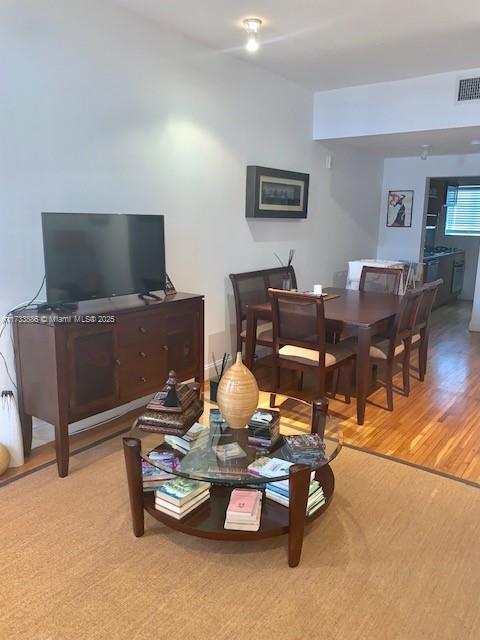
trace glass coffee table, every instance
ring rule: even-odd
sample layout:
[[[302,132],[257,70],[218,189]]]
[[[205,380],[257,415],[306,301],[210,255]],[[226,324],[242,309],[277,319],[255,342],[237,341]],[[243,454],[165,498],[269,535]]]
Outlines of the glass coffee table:
[[[320,517],[329,506],[334,492],[334,477],[330,464],[342,447],[342,431],[337,421],[328,414],[328,402],[324,400],[308,403],[294,398],[278,395],[276,409],[280,410],[280,438],[271,450],[249,446],[247,429],[234,429],[217,422],[210,425],[210,409],[217,409],[216,404],[205,401],[203,414],[199,422],[209,428],[206,434],[184,455],[164,442],[164,434],[146,432],[135,426],[123,439],[134,534],[139,538],[144,532],[144,511],[165,525],[190,535],[211,539],[237,541],[255,540],[288,534],[288,562],[291,567],[297,566],[300,560],[305,525]],[[156,509],[154,492],[143,490],[142,459],[176,476],[211,483],[210,498],[190,513],[178,520]],[[247,486],[263,490],[267,482],[275,482],[288,479],[289,491],[289,507],[284,506],[263,496],[260,526],[258,531],[224,529],[225,517],[232,488]],[[287,473],[273,477],[254,475],[248,470],[248,465],[260,457],[280,458],[291,461],[284,439],[286,435],[308,434],[313,432],[319,434],[325,448],[321,457],[313,465],[293,464]],[[323,489],[325,504],[310,515],[306,515],[308,496],[312,471]],[[237,442],[246,455],[225,464],[219,461],[212,447]],[[174,453],[179,459],[177,468],[173,471],[162,462],[148,456],[153,450]],[[261,393],[259,407],[268,408],[268,394]]]

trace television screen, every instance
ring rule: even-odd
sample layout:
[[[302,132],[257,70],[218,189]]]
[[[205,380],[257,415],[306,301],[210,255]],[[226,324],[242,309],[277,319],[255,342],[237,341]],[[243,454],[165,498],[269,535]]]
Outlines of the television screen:
[[[165,264],[164,217],[159,215],[94,214],[90,213],[44,213],[42,219],[47,298],[48,304],[56,304],[139,293],[146,293],[165,289]]]

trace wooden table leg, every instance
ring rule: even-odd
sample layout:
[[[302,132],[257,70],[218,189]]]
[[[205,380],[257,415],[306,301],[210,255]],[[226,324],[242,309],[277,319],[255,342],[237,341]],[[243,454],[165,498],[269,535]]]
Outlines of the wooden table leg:
[[[252,370],[256,344],[257,322],[257,317],[254,311],[247,309],[246,328],[245,360],[245,364],[248,369]]]
[[[64,421],[58,421],[55,425],[55,444],[58,474],[61,478],[68,476],[69,464],[69,445],[68,422]]]
[[[32,428],[32,416],[28,415],[19,407],[19,414],[22,432],[23,447],[24,451],[24,456],[27,457],[31,454],[32,442],[32,437],[33,433]]]
[[[288,545],[288,563],[290,567],[295,567],[299,564],[301,555],[306,517],[306,510],[309,490],[311,469],[308,465],[298,464],[290,467],[289,484],[289,522]]]
[[[139,439],[124,437],[123,442],[124,454],[126,467],[128,486],[134,536],[139,537],[144,534],[144,515],[143,486],[141,456],[141,444]]]
[[[311,433],[317,433],[323,441],[325,431],[326,421],[328,414],[328,399],[324,397],[320,399],[313,401],[312,418]]]
[[[358,327],[358,344],[356,370],[357,402],[357,421],[358,425],[363,425],[364,421],[366,401],[368,395],[370,379],[370,358],[371,332],[368,327]]]

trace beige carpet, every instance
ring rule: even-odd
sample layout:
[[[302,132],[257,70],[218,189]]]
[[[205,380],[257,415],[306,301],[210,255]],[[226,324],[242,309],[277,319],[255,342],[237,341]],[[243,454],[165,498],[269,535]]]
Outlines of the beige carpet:
[[[193,538],[166,529],[147,516],[147,533],[138,540],[132,535],[120,442],[116,439],[72,458],[70,478],[58,480],[54,466],[0,489],[0,565],[2,569],[0,596],[0,638],[45,640],[136,639],[185,640],[208,639],[242,640],[367,639],[396,640],[434,639],[466,640],[480,637],[479,603],[480,585],[480,490],[365,453],[344,449],[334,464],[338,489],[329,511],[308,530],[300,567],[288,569],[285,537],[249,544],[212,542]]]

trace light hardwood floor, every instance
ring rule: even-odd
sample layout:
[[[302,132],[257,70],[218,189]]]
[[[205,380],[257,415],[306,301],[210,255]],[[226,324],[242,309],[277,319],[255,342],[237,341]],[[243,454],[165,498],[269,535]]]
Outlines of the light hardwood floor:
[[[480,333],[469,333],[468,328],[471,312],[471,305],[463,302],[445,306],[433,312],[427,375],[423,383],[418,380],[416,351],[412,361],[411,391],[408,399],[398,392],[394,394],[394,412],[387,412],[385,390],[381,387],[370,395],[367,404],[365,424],[358,427],[355,417],[356,411],[355,398],[349,406],[342,401],[342,396],[338,395],[336,400],[330,400],[330,411],[342,421],[345,443],[363,448],[475,482],[480,483]],[[302,392],[297,391],[295,382],[285,373],[283,391],[310,400],[315,396],[311,379],[306,378]],[[265,359],[256,365],[256,374],[262,389],[269,390],[270,370]],[[396,374],[394,384],[401,386],[401,373]]]
[[[422,383],[418,380],[416,354],[413,359],[411,392],[408,399],[395,392],[393,413],[386,411],[385,389],[379,388],[370,395],[367,405],[365,425],[359,427],[355,421],[356,408],[354,396],[350,405],[345,405],[340,394],[336,400],[330,400],[330,410],[342,423],[346,443],[480,484],[480,333],[468,333],[471,306],[467,303],[459,303],[437,309],[433,314],[427,379]],[[129,428],[140,409],[108,423],[70,437],[72,454],[105,439],[119,436]],[[55,458],[54,444],[50,443],[36,449],[23,467],[9,470],[0,479],[0,485],[53,462]],[[286,372],[282,380],[284,393],[310,400],[314,398],[313,382],[306,375],[303,392],[299,392]],[[259,361],[255,369],[260,388],[270,390],[270,368],[267,357]],[[401,385],[401,375],[396,374],[395,383]]]

